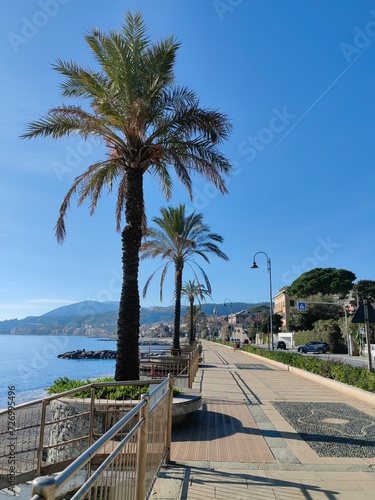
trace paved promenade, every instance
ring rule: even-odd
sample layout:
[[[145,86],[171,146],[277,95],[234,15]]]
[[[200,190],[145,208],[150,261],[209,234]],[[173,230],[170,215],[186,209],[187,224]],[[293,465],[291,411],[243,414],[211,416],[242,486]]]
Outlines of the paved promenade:
[[[373,401],[365,401],[290,372],[262,358],[218,344],[203,341],[203,359],[195,381],[195,387],[201,391],[203,400],[202,408],[195,412],[190,422],[173,428],[171,464],[161,470],[150,498],[157,500],[266,499],[312,499],[368,500],[375,497],[375,394]]]

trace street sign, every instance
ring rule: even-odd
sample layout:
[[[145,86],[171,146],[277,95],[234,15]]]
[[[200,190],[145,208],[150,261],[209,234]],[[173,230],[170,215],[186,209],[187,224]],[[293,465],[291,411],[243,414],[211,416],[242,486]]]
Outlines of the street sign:
[[[297,302],[297,310],[300,311],[305,311],[307,310],[306,303],[307,302]]]
[[[259,323],[261,322],[260,315],[258,312],[257,315],[256,313],[254,317],[254,321],[255,323]]]
[[[365,315],[364,304],[360,304],[357,310],[352,319],[352,323],[365,323]],[[368,318],[369,323],[374,324],[375,322],[375,311],[371,304],[367,302]]]

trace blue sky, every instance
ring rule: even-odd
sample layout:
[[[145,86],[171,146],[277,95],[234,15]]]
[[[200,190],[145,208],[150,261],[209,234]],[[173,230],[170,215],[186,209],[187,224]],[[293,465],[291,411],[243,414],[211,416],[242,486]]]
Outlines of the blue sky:
[[[87,206],[72,206],[67,219],[67,238],[63,245],[58,244],[53,233],[61,201],[76,176],[105,153],[101,145],[74,139],[55,141],[43,139],[26,141],[19,138],[28,123],[64,101],[59,91],[60,76],[50,67],[58,57],[90,66],[95,65],[82,35],[91,27],[117,29],[128,9],[141,10],[153,40],[175,34],[181,43],[176,68],[176,80],[196,91],[202,106],[218,108],[229,116],[235,130],[223,149],[234,165],[234,174],[228,181],[229,195],[221,196],[206,183],[197,179],[194,204],[190,202],[184,189],[176,183],[171,205],[182,203],[205,214],[205,221],[225,239],[222,249],[230,256],[229,263],[214,258],[204,267],[212,282],[212,301],[267,301],[270,293],[265,255],[257,255],[258,270],[250,269],[255,252],[264,251],[271,258],[273,292],[290,283],[302,273],[317,266],[351,269],[359,279],[375,279],[374,266],[375,242],[374,222],[375,210],[374,138],[375,126],[375,1],[337,1],[185,0],[114,0],[110,2],[85,0],[4,0],[0,22],[2,67],[1,119],[0,248],[1,261],[0,288],[0,320],[42,314],[62,305],[83,300],[118,300],[121,282],[121,258],[120,237],[115,228],[115,196],[103,197],[95,215],[90,218]],[[145,184],[146,211],[150,221],[166,203],[152,177],[147,176]],[[159,305],[159,282],[155,278],[141,306]],[[153,261],[141,262],[140,288],[160,263]],[[168,275],[162,306],[172,304],[173,274]]]

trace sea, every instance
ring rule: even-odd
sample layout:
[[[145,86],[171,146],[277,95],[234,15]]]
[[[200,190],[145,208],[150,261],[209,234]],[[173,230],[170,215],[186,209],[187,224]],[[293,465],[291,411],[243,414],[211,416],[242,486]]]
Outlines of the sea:
[[[93,379],[100,376],[113,376],[115,369],[115,360],[83,359],[61,359],[57,356],[65,352],[81,349],[90,350],[116,350],[116,340],[106,340],[95,338],[79,336],[70,337],[62,336],[11,335],[0,335],[0,410],[7,408],[9,387],[15,394],[15,405],[41,398],[47,395],[46,389],[58,378],[66,376],[71,379]],[[165,346],[141,346],[140,351],[161,349]]]

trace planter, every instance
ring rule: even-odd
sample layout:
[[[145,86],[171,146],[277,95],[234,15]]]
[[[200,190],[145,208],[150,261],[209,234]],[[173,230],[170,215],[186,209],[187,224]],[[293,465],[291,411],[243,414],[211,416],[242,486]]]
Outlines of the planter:
[[[89,445],[91,402],[90,398],[79,399],[69,398],[61,398],[52,401],[50,405],[50,421],[48,426],[49,444],[48,448],[44,455],[46,465],[54,464],[77,458]],[[95,440],[104,434],[127,413],[138,404],[139,400],[116,401],[95,399],[94,404],[93,435]],[[196,410],[201,407],[201,395],[198,391],[191,389],[184,389],[181,393],[173,397],[172,414],[172,425],[176,424],[186,420]],[[133,422],[128,424],[132,426]]]
[[[184,389],[178,396],[173,397],[172,418],[172,425],[179,424],[186,421],[193,415],[194,411],[198,410],[201,406],[202,402],[202,398],[201,393],[193,389]]]

